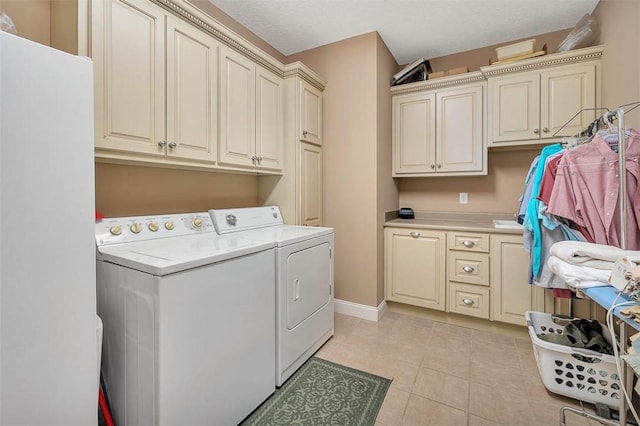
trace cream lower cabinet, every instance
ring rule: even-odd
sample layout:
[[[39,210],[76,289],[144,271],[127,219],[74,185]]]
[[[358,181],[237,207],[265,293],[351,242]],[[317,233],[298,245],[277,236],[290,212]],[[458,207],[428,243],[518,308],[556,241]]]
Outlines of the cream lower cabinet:
[[[490,270],[491,282],[491,316],[493,320],[511,323],[519,325],[526,325],[524,318],[525,312],[531,310],[544,311],[544,289],[533,285],[528,284],[529,255],[524,251],[523,238],[519,235],[495,234],[491,237],[490,249],[491,255],[491,266]]]
[[[417,92],[394,95],[392,101],[393,173],[394,177],[409,176],[461,175],[478,174],[486,174],[486,149],[483,119],[485,83],[435,91]]]
[[[397,228],[387,227],[385,231],[385,291],[387,300],[415,305],[438,310],[446,310],[446,287],[445,283],[446,261],[446,232],[419,229]]]
[[[264,169],[278,171],[282,170],[283,116],[283,79],[263,68],[239,53],[224,46],[220,50],[220,146],[219,162],[223,164],[246,167],[254,169]]]
[[[596,84],[599,65],[599,61],[591,61],[545,69],[488,78],[489,106],[488,118],[490,131],[489,146],[499,146],[516,145],[524,141],[531,143],[550,143],[555,138],[577,134],[594,119],[596,113],[593,109],[598,106],[596,94],[597,90]],[[587,107],[592,109],[580,112]]]
[[[447,276],[448,310],[452,312],[489,319],[490,295],[489,284],[490,286],[489,271],[490,260],[489,251],[489,244],[490,238],[489,234],[460,232],[447,232],[448,247],[447,254]]]
[[[170,164],[214,164],[216,160],[217,124],[217,64],[219,43],[213,38],[150,2],[123,0],[101,0],[92,2],[92,57],[94,64],[96,157],[115,160],[129,160]]]
[[[467,232],[453,230],[447,231],[385,227],[385,296],[387,300],[496,321],[525,326],[524,313],[529,310],[544,311],[544,289],[528,284],[529,255],[524,251],[522,235]]]

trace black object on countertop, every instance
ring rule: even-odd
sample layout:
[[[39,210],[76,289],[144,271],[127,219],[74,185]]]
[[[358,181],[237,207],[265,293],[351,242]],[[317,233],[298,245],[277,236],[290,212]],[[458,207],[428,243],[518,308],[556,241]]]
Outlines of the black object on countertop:
[[[412,208],[408,208],[404,207],[406,208],[400,208],[398,211],[398,218],[403,219],[414,219],[415,217],[414,212]]]

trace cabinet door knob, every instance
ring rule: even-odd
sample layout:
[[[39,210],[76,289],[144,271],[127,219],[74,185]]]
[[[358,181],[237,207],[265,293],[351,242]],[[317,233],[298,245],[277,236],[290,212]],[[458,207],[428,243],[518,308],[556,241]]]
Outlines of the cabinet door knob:
[[[469,306],[474,304],[474,301],[472,299],[466,298],[461,301],[466,305]]]
[[[433,164],[431,164],[430,167],[431,169],[435,169],[435,165]]]
[[[171,149],[176,148],[177,144],[174,142],[172,142],[168,144],[168,147],[171,148]]]
[[[539,129],[537,128],[532,131],[536,134],[539,134]]]
[[[167,146],[167,142],[165,141],[160,141],[157,143],[159,147],[165,147]]]
[[[257,161],[257,157],[256,156],[252,156],[251,159],[254,163]]]
[[[443,166],[441,164],[437,164],[437,168],[439,169]]]
[[[474,242],[470,240],[465,240],[461,243],[467,248],[471,248],[475,246],[475,242]]]
[[[414,231],[410,233],[410,236],[414,238],[418,238],[421,234],[418,232]]]
[[[302,133],[305,138],[308,134],[308,131],[304,130]]]
[[[544,129],[543,127],[543,132],[546,133],[550,132],[549,131],[549,129],[545,127]]]
[[[461,269],[466,273],[471,273],[475,271],[475,268],[471,266],[465,266]]]

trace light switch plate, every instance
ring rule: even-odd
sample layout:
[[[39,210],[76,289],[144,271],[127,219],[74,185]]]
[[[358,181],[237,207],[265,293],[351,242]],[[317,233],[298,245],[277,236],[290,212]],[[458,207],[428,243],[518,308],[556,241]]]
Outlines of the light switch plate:
[[[468,202],[468,193],[459,193],[459,203],[462,204],[467,204]]]

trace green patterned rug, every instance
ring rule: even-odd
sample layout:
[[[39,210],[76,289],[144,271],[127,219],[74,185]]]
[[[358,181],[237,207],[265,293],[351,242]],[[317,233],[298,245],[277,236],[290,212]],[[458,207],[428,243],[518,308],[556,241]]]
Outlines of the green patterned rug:
[[[242,426],[257,425],[261,426],[272,425],[373,425],[391,382],[390,380],[318,358],[312,357],[279,389],[243,422]]]

